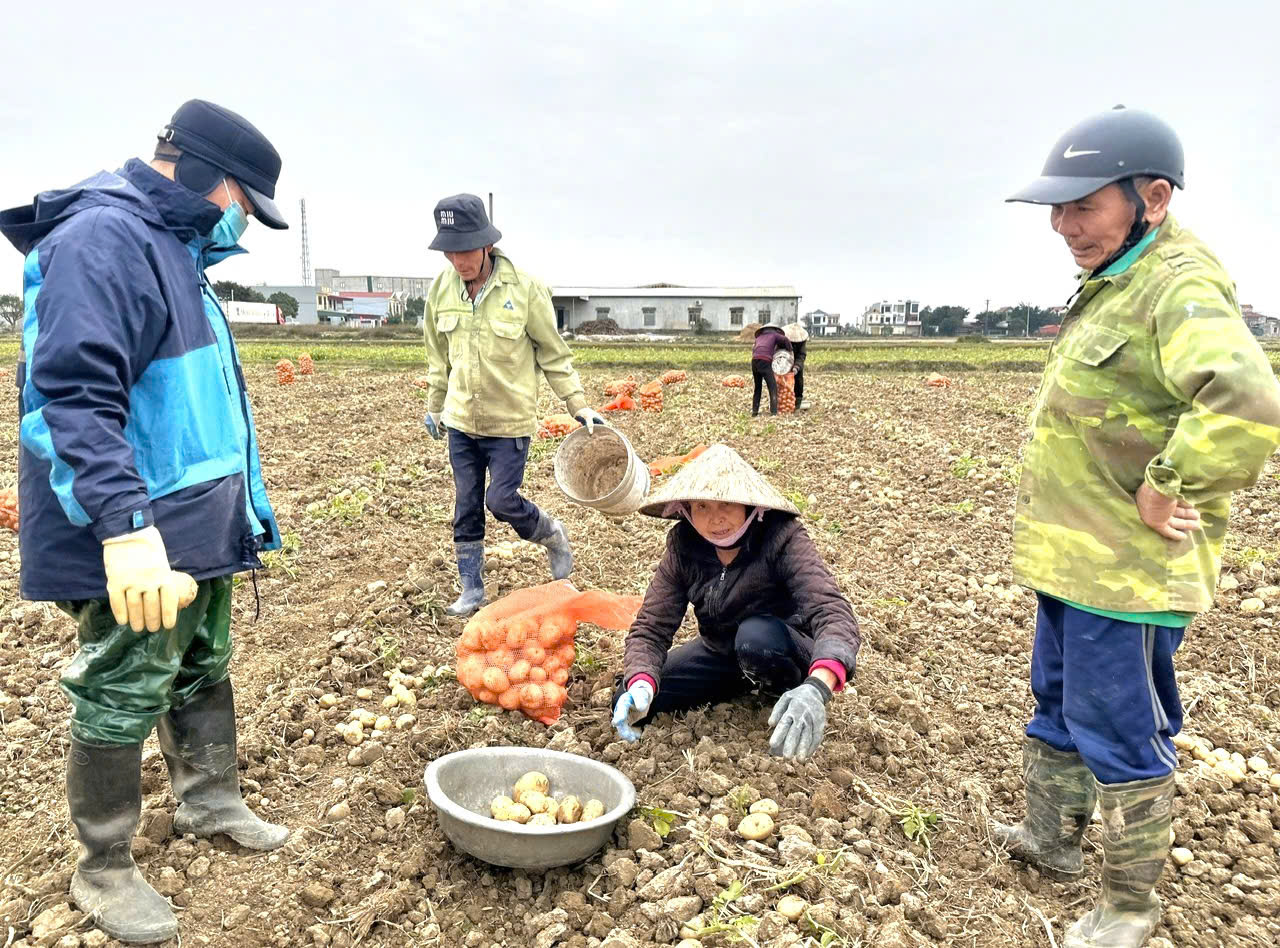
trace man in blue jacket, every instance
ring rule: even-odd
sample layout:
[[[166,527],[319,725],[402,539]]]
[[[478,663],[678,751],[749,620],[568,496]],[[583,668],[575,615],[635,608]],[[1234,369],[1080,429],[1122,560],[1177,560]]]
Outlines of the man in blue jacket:
[[[272,200],[282,161],[270,142],[241,116],[205,101],[184,103],[161,133],[154,161],[131,160],[115,173],[102,172],[70,188],[38,194],[33,204],[0,213],[0,230],[25,256],[22,349],[18,371],[21,422],[19,471],[21,591],[25,599],[54,601],[77,621],[80,648],[61,679],[73,709],[66,781],[69,807],[83,850],[70,887],[73,899],[107,934],[126,942],[160,942],[178,933],[171,907],[142,877],[129,852],[141,809],[141,747],[155,725],[178,802],[174,830],[204,836],[223,833],[252,850],[282,846],[289,830],[260,820],[241,800],[237,775],[234,706],[229,676],[232,575],[259,566],[258,552],[280,544],[263,481],[252,414],[230,329],[205,276],[205,268],[235,253],[250,215],[275,230],[287,227]],[[199,583],[193,602],[184,606],[178,570]]]

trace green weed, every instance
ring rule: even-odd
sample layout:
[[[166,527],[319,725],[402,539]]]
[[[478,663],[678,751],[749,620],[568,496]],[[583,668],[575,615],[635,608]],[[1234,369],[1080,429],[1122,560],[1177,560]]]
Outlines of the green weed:
[[[287,532],[281,538],[281,545],[279,549],[265,552],[261,558],[264,565],[269,569],[281,569],[292,578],[297,578],[297,573],[293,563],[300,548],[300,536],[294,532]]]
[[[307,505],[305,512],[314,519],[327,522],[338,520],[348,524],[353,523],[361,518],[373,495],[367,488],[361,487],[354,490],[346,488],[326,501],[316,501]]]
[[[913,803],[910,803],[899,812],[899,822],[908,840],[921,844],[927,849],[931,848],[931,834],[935,831],[940,818],[936,812],[923,809]]]

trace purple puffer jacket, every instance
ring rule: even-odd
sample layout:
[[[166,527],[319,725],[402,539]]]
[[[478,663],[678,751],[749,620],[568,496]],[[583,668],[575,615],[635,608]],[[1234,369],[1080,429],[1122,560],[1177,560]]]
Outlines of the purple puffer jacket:
[[[766,326],[755,339],[752,356],[753,360],[762,359],[771,362],[778,348],[784,348],[788,351],[793,351],[793,346],[780,328],[772,326]]]

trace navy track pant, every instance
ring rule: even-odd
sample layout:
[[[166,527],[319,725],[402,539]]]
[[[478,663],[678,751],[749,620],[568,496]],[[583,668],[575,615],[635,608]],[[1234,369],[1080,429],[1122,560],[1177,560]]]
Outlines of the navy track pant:
[[[1031,667],[1031,684],[1037,707],[1025,733],[1061,751],[1077,751],[1100,783],[1113,784],[1167,776],[1177,767],[1177,755],[1170,738],[1181,730],[1183,711],[1175,679],[1172,657],[1182,640],[1185,629],[1121,621],[1089,613],[1040,593]]]

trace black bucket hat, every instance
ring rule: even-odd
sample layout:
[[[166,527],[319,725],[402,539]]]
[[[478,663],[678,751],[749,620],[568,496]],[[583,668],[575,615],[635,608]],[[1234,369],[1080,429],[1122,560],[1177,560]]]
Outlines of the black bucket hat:
[[[1160,118],[1148,112],[1117,106],[1112,110],[1090,116],[1069,129],[1053,147],[1040,176],[1005,201],[1052,205],[1078,200],[1110,184],[1139,176],[1163,177],[1180,189],[1184,187],[1184,159],[1182,146],[1174,130]]]
[[[428,249],[447,252],[467,252],[497,243],[501,238],[501,232],[489,222],[483,201],[476,195],[463,193],[444,198],[437,203],[434,213],[437,235],[430,244]]]
[[[287,229],[287,225],[273,200],[282,164],[279,154],[266,137],[240,115],[208,101],[195,99],[183,103],[158,137],[181,151],[175,173],[177,182],[202,195],[209,193],[224,176],[232,176],[252,203],[255,216],[271,229]]]

